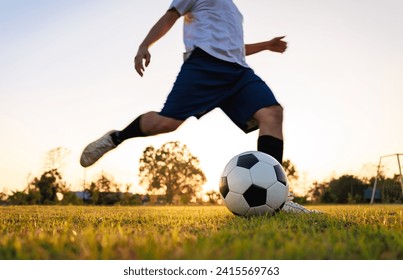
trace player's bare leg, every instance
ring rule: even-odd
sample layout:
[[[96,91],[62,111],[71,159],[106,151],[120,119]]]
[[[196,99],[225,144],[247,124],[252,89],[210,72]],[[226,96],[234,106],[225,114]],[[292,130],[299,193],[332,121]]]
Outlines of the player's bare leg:
[[[283,108],[279,105],[276,105],[267,107],[261,109],[256,112],[253,117],[259,123],[259,127],[258,150],[266,153],[272,156],[281,164],[283,155],[283,131],[282,127],[283,121]]]
[[[257,121],[259,125],[259,136],[270,135],[278,139],[283,140],[283,110],[282,106],[278,105],[266,107],[259,110],[253,116]]]
[[[278,105],[274,106],[266,107],[261,109],[255,113],[254,118],[258,121],[259,125],[259,129],[258,150],[267,153],[277,159],[280,163],[282,162],[283,148],[283,131],[282,127],[283,121],[283,108]],[[293,202],[293,196],[289,192],[288,199],[283,206],[282,211],[289,213],[321,213],[316,210],[310,210],[299,204]]]
[[[160,115],[156,112],[149,112],[143,115],[142,114],[141,122],[140,126],[143,133],[149,136],[154,135],[171,132],[176,130],[184,121],[182,120],[178,120]]]

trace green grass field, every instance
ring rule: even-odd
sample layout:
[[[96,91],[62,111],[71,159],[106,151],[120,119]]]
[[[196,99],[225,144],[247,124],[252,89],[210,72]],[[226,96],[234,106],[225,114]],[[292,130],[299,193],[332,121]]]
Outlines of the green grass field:
[[[388,205],[376,206],[362,205],[358,206],[315,206],[326,214],[291,214],[281,213],[273,217],[258,217],[246,218],[234,216],[224,206],[154,207],[134,207],[46,206],[18,206],[0,207],[0,259],[116,259],[120,260],[129,259],[262,259],[294,260],[305,259],[315,260],[320,259],[344,260],[357,259],[403,259],[403,206]]]

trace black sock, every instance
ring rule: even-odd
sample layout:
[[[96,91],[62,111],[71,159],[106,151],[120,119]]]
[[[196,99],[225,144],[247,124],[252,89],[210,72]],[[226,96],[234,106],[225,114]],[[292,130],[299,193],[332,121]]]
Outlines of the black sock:
[[[148,136],[141,131],[140,123],[141,116],[138,117],[131,123],[125,128],[121,131],[114,132],[111,136],[113,141],[115,145],[118,145],[124,141],[130,138]]]
[[[260,151],[268,154],[275,158],[281,165],[282,163],[283,151],[283,140],[277,138],[269,135],[263,135],[258,138],[258,151]]]

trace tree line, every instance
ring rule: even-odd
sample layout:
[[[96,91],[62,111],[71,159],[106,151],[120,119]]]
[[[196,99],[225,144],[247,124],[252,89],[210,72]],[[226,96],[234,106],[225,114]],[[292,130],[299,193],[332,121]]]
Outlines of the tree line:
[[[77,205],[133,205],[156,204],[180,204],[185,205],[190,203],[205,204],[216,204],[220,202],[220,196],[218,190],[213,190],[206,193],[207,201],[203,200],[201,195],[202,187],[206,180],[197,157],[192,154],[186,146],[177,141],[172,141],[166,143],[159,148],[149,146],[144,150],[139,163],[139,184],[148,186],[146,194],[134,194],[129,191],[131,186],[119,184],[110,176],[103,171],[94,181],[84,184],[83,191],[77,192],[71,191],[63,177],[62,170],[63,162],[69,150],[59,147],[49,151],[45,159],[45,165],[44,172],[39,176],[34,178],[23,191],[15,191],[10,194],[0,192],[0,204],[17,205],[31,205],[35,204],[54,205],[66,205],[70,204]],[[294,201],[301,203],[333,203],[337,204],[352,203],[368,203],[372,194],[372,188],[375,178],[361,178],[354,175],[347,174],[322,182],[314,182],[306,195],[295,197]],[[396,175],[390,179],[381,173],[378,177],[378,189],[375,196],[376,202],[391,203],[403,203],[401,186]],[[284,160],[283,165],[291,185],[299,179],[298,169],[290,160]]]
[[[23,205],[46,204],[44,205],[63,204],[117,205],[164,204],[177,204],[202,203],[201,190],[207,179],[200,166],[199,159],[191,153],[187,146],[177,141],[172,141],[166,143],[157,149],[152,146],[147,147],[140,158],[139,177],[139,184],[148,186],[146,194],[134,194],[129,191],[131,186],[119,184],[109,175],[103,172],[93,182],[85,183],[81,192],[74,192],[69,189],[61,171],[65,158],[68,153],[67,149],[60,147],[53,149],[46,155],[44,172],[39,176],[34,178],[23,191],[15,191],[10,194],[0,193],[0,204]],[[217,202],[220,194],[214,190],[207,193],[209,203],[213,204]]]
[[[312,202],[319,203],[333,203],[337,204],[354,203],[369,203],[371,199],[375,178],[376,177],[366,178],[360,178],[354,175],[345,174],[337,178],[334,178],[326,182],[315,182],[307,195],[311,200]],[[403,203],[402,192],[402,188],[399,181],[400,179],[398,175],[394,175],[391,179],[383,175],[378,176],[378,186],[375,193],[375,202],[388,203]]]

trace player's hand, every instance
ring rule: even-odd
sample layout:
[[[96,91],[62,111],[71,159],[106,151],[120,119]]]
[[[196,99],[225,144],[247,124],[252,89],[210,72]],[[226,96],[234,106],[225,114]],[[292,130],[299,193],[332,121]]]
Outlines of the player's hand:
[[[137,73],[142,77],[146,66],[147,68],[150,63],[151,59],[151,55],[148,50],[148,48],[142,47],[140,47],[134,59],[134,66]],[[143,63],[145,60],[145,64]]]
[[[283,40],[286,37],[284,36],[279,36],[281,37],[276,37],[269,41],[268,44],[269,42],[268,48],[270,51],[282,53],[287,49],[287,42]]]

